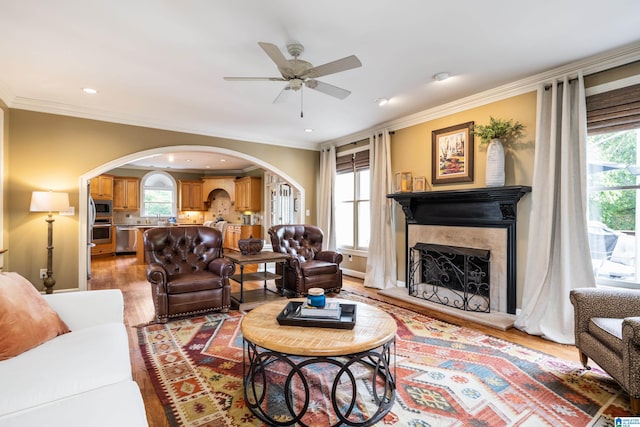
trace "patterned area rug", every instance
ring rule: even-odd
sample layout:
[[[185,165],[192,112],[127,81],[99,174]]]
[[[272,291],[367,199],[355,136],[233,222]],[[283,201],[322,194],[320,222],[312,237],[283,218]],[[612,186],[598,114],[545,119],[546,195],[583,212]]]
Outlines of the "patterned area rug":
[[[596,369],[585,371],[580,364],[552,357],[525,347],[431,318],[391,304],[343,291],[339,297],[371,303],[394,316],[398,324],[396,372],[398,385],[395,406],[377,426],[414,427],[485,426],[489,427],[512,426],[540,427],[545,426],[614,426],[614,417],[629,416],[628,396],[603,372]],[[138,328],[139,343],[146,365],[171,426],[263,426],[246,407],[243,395],[241,313],[231,312],[227,314],[215,314]],[[322,393],[318,393],[309,409],[309,418],[303,420],[313,426],[326,426],[335,422],[323,409]],[[320,372],[316,381],[324,381]]]

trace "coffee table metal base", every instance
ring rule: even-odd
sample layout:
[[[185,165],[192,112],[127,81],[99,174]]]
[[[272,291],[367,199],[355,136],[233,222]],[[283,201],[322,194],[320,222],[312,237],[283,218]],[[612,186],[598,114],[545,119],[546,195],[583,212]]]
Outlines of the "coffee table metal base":
[[[299,425],[307,427],[303,419],[311,402],[311,384],[306,374],[313,365],[323,364],[315,369],[329,369],[326,365],[331,365],[337,372],[331,385],[331,392],[328,397],[332,408],[326,408],[335,415],[336,422],[331,427],[344,425],[361,427],[370,426],[379,421],[390,411],[394,403],[396,390],[395,373],[395,364],[390,363],[395,359],[395,338],[377,348],[350,355],[332,357],[310,356],[295,356],[261,348],[245,339],[243,354],[244,394],[246,403],[253,414],[268,425],[281,426]],[[371,402],[361,402],[357,390],[357,381],[354,370],[363,365],[372,373],[368,380],[371,388]],[[267,371],[268,366],[280,362],[278,369],[288,371],[282,384],[275,384]],[[283,414],[284,405],[278,405],[279,414],[270,413],[269,409],[276,401],[281,402],[282,391],[284,391],[284,403],[289,414]],[[375,407],[373,414],[367,415],[353,409],[364,407]],[[294,391],[294,383],[300,384],[302,390]],[[278,396],[269,396],[270,390]]]

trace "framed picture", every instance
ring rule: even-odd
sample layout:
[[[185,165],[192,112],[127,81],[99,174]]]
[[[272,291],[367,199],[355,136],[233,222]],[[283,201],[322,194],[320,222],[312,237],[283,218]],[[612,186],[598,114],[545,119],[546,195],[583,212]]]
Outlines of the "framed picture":
[[[432,133],[432,184],[444,184],[460,182],[473,182],[474,178],[473,172],[474,160],[474,140],[472,130],[474,122],[465,123],[434,131]]]
[[[413,191],[416,192],[423,192],[427,191],[426,183],[426,179],[423,175],[419,177],[415,177],[413,180]]]

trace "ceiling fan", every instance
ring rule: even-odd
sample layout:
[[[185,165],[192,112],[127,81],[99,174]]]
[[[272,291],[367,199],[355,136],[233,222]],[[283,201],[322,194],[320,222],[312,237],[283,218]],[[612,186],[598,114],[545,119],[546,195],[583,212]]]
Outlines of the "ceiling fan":
[[[316,78],[344,71],[362,66],[360,60],[354,55],[350,56],[315,67],[310,63],[298,58],[304,50],[303,44],[295,43],[287,45],[287,51],[294,59],[287,59],[275,44],[263,42],[258,42],[259,45],[277,66],[282,77],[223,77],[228,81],[283,81],[287,83],[273,102],[281,102],[290,91],[299,91],[305,86],[310,89],[341,99],[347,98],[351,92],[342,88],[316,80]]]

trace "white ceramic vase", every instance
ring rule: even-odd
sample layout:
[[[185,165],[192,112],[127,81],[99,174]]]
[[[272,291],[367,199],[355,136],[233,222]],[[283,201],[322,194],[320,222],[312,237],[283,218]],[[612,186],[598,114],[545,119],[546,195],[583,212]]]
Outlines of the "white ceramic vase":
[[[487,151],[486,174],[486,186],[491,187],[504,186],[505,182],[505,154],[503,145],[501,139],[492,139],[488,146]]]

